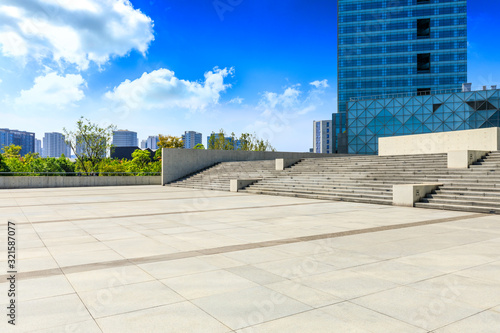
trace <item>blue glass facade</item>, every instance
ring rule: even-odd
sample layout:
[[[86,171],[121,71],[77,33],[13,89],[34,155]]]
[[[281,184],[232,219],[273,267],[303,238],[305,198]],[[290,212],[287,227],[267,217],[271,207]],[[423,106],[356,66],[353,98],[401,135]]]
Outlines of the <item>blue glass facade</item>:
[[[1,129],[0,127],[0,152],[2,152],[3,148],[12,144],[19,146],[22,148],[20,152],[21,156],[23,156],[29,153],[35,152],[35,134],[31,132],[17,131],[19,130]]]
[[[352,98],[372,96],[385,96],[393,94],[428,94],[432,91],[447,89],[459,89],[463,83],[467,82],[467,0],[338,0],[338,113],[347,112],[347,102]]]
[[[431,95],[360,100],[348,103],[348,131],[349,153],[356,154],[378,154],[378,138],[383,137],[451,131],[495,127],[500,127],[500,90],[487,90],[485,91],[446,93]]]
[[[345,149],[346,148],[342,149],[339,145],[339,135],[346,132],[347,128],[346,127],[347,123],[346,122],[346,113],[334,113],[332,119],[332,125],[334,133],[333,135],[334,145],[333,153],[339,153],[339,151],[344,151]]]

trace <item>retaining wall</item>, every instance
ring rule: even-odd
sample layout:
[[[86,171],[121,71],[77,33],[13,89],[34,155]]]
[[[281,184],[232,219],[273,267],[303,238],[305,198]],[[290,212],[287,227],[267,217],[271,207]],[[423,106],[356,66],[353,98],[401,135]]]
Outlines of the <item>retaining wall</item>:
[[[0,189],[31,188],[43,188],[66,187],[108,186],[148,185],[161,185],[161,176],[0,176]]]
[[[162,152],[162,184],[164,185],[221,162],[244,161],[273,160],[280,158],[299,160],[303,158],[318,158],[346,156],[347,155],[333,154],[301,153],[293,152],[265,152],[245,151],[223,150],[182,149],[168,149],[164,148]]]

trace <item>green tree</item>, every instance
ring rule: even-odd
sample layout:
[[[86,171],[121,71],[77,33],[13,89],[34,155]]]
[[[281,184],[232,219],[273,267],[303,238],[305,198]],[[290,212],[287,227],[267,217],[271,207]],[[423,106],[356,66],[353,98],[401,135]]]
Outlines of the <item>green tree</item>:
[[[208,143],[208,149],[217,150],[233,150],[234,148],[234,132],[231,137],[228,137],[223,129],[220,129],[218,133],[212,132],[212,133],[209,138]]]
[[[148,165],[151,161],[150,152],[146,150],[136,149],[132,154],[132,164],[136,167],[138,171],[143,171],[147,169]]]
[[[4,158],[0,153],[0,172],[8,172],[10,171],[7,165],[4,160]]]
[[[8,146],[4,146],[2,155],[6,158],[19,158],[20,156],[20,151],[23,149],[21,148],[23,147],[12,144]]]
[[[75,153],[77,157],[77,161],[81,170],[85,172],[96,172],[98,169],[98,165],[106,156],[108,151],[112,148],[111,141],[113,133],[116,128],[113,124],[106,127],[100,127],[99,125],[81,117],[76,124],[76,130],[70,131],[64,128],[67,143]]]
[[[182,139],[182,137],[177,137],[169,135],[164,136],[160,134],[159,137],[159,141],[157,145],[159,149],[164,148],[182,148],[184,147],[184,143]]]
[[[161,135],[160,133],[159,137],[159,141],[157,144],[158,149],[156,150],[154,158],[156,160],[161,161],[162,153],[162,149],[165,148],[170,148],[168,149],[177,148],[182,148],[184,147],[184,143],[182,139],[182,137],[177,137],[169,135]]]
[[[200,143],[196,145],[192,148],[195,149],[205,149],[204,145]]]

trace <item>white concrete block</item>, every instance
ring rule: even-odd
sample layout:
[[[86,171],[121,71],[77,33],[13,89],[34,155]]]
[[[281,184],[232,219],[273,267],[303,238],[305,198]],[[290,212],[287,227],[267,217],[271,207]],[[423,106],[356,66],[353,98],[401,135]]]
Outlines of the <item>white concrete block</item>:
[[[466,169],[475,162],[485,156],[490,151],[485,151],[463,150],[458,151],[452,151],[448,152],[448,168],[455,169]]]
[[[496,151],[500,150],[500,128],[490,128],[469,130],[424,134],[412,135],[389,137],[379,138],[379,156],[406,155],[447,153],[451,151],[466,150],[489,151]]]
[[[261,179],[233,179],[231,180],[230,181],[230,191],[233,192],[238,192],[239,190],[244,188],[260,180]]]
[[[414,207],[414,203],[418,202],[428,194],[435,190],[443,184],[433,183],[427,184],[413,184],[393,185],[393,205],[400,206]]]
[[[278,158],[280,159],[276,159],[276,170],[278,171],[282,171],[287,168],[296,163],[300,161],[302,159],[292,158]]]

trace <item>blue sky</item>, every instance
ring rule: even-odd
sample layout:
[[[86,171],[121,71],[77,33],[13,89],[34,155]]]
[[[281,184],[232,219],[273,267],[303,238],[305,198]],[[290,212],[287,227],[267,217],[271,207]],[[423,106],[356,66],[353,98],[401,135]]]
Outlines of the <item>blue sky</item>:
[[[102,125],[113,123],[119,128],[137,131],[140,139],[159,134],[181,135],[186,129],[202,132],[205,138],[210,132],[222,128],[229,132],[250,132],[267,139],[280,151],[307,151],[312,145],[312,120],[331,119],[331,113],[336,111],[336,2],[332,1],[190,0],[155,1],[79,0],[77,9],[74,2],[66,0],[31,0],[20,4],[14,0],[3,0],[0,9],[0,127],[34,131],[40,139],[46,131],[62,131],[63,127],[71,128],[81,114]],[[492,16],[500,10],[500,3],[484,0],[469,1],[469,80],[476,86],[498,84],[500,75],[497,36],[500,23]]]

